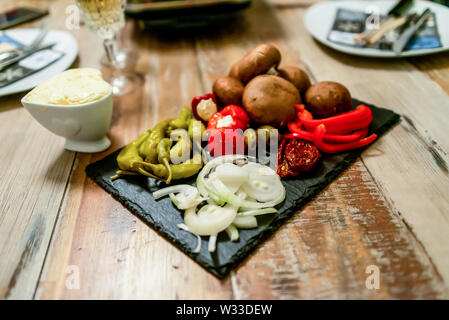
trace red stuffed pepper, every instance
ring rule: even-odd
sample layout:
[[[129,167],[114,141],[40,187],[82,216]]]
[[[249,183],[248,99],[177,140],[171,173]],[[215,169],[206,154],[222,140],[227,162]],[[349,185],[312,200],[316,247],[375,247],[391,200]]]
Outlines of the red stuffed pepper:
[[[216,156],[233,153],[243,153],[245,148],[245,143],[243,135],[243,131],[249,127],[250,120],[245,110],[240,107],[233,105],[229,105],[220,111],[215,113],[209,120],[207,126],[207,130],[210,136],[208,144],[208,149],[212,156]]]
[[[192,112],[195,118],[198,120],[208,121],[212,115],[218,111],[217,106],[217,102],[214,93],[210,93],[203,96],[197,96],[192,99],[191,106]]]

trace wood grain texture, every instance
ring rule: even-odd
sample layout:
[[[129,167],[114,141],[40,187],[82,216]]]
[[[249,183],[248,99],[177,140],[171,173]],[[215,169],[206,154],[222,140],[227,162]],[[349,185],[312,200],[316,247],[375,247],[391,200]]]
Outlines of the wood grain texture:
[[[192,96],[202,91],[197,70],[194,49],[190,43],[181,39],[166,41],[156,37],[137,35],[140,39],[141,53],[139,68],[143,69],[144,64],[152,72],[147,74],[141,87],[132,94],[115,101],[113,123],[109,135],[113,145],[107,152],[93,156],[79,156],[70,184],[67,201],[55,232],[55,236],[36,297],[42,299],[122,299],[126,298],[161,299],[187,299],[191,298],[206,299],[231,298],[230,281],[221,282],[208,273],[146,225],[134,216],[91,180],[86,179],[84,171],[87,164],[103,157],[107,153],[118,148],[134,138],[142,131],[152,126],[161,119],[175,116],[184,103]],[[78,266],[80,273],[80,290],[68,290],[66,284],[68,266]],[[132,27],[124,31],[131,31]]]
[[[268,241],[257,250],[235,274],[237,291],[240,298],[263,299],[426,299],[441,298],[445,296],[445,288],[440,278],[425,253],[419,246],[412,235],[405,229],[401,220],[396,215],[392,215],[388,205],[361,161],[357,161],[351,168],[299,212]],[[380,290],[370,290],[366,287],[367,269],[371,265],[378,266],[380,273]]]
[[[448,124],[447,109],[447,55],[438,55],[435,61],[421,59],[386,61],[349,57],[326,49],[311,39],[302,23],[307,1],[269,0],[256,2],[225,30],[212,29],[203,34],[158,34],[140,30],[130,20],[119,37],[122,45],[140,51],[134,67],[142,76],[142,83],[136,91],[127,96],[115,99],[113,121],[109,134],[113,145],[107,152],[93,155],[62,151],[63,141],[44,130],[19,105],[20,94],[0,99],[0,136],[4,153],[0,154],[0,181],[0,298],[73,299],[111,298],[190,299],[246,299],[349,298],[360,299],[447,298],[449,273],[448,248],[448,174],[447,170],[449,143],[446,137]],[[346,84],[355,97],[392,109],[404,115],[402,123],[368,149],[358,161],[297,214],[256,251],[227,279],[220,281],[192,261],[133,215],[85,176],[84,167],[128,142],[161,119],[172,116],[195,95],[209,91],[214,78],[227,73],[231,65],[249,49],[260,42],[272,42],[282,50],[284,64],[302,65],[314,80],[335,80]],[[80,55],[75,66],[98,67],[103,51],[100,39],[85,28],[72,31],[80,46]],[[56,1],[8,1],[7,7],[28,4],[50,8],[50,22],[52,27],[65,29],[64,11],[71,0]],[[380,268],[381,286],[379,290],[367,290],[365,268],[375,264]],[[80,289],[70,289],[67,283],[73,266],[79,269]]]
[[[296,219],[279,232],[287,236],[275,235],[273,245],[265,244],[271,248],[255,255],[244,266],[235,273],[234,286],[239,298],[309,298],[313,297],[366,298],[407,298],[445,296],[445,286],[437,286],[442,280],[423,249],[410,233],[401,231],[405,225],[399,225],[400,218],[376,189],[378,188],[365,167],[360,165],[357,170],[349,170],[336,184],[342,179],[351,181],[362,174],[365,179],[356,179],[357,185],[347,189],[330,186],[337,194],[329,196],[328,192],[320,195],[311,205],[315,210],[313,216],[319,215],[320,208],[327,215],[317,223],[317,228],[302,227],[295,237],[290,235],[291,225],[295,224]],[[286,19],[282,12],[291,12],[291,10],[273,10],[265,4],[259,2],[240,24],[234,26],[233,32],[219,34],[220,39],[228,39],[229,43],[218,43],[209,37],[199,38],[199,60],[206,88],[220,75],[227,73],[231,65],[241,57],[247,49],[260,42],[272,42],[282,51],[282,65],[302,65],[314,80],[322,80],[313,71],[314,62],[309,65],[304,51],[292,45],[294,43],[301,47],[294,35],[283,30],[297,30],[291,27],[296,21]],[[419,266],[416,272],[422,280],[422,287],[411,291],[404,277],[398,281],[398,268],[405,268],[407,258],[400,262],[400,266],[386,265],[381,267],[389,282],[382,293],[365,289],[364,272],[368,262],[380,266],[380,262],[392,263],[398,260],[395,255],[405,249],[415,253],[413,265]],[[360,221],[369,227],[375,241],[369,242],[370,238],[364,235],[367,230],[357,225],[341,227],[334,233],[333,221],[352,221],[353,210],[369,214],[366,221]],[[349,199],[351,194],[359,207],[354,208],[341,201],[341,206],[329,212],[341,199]],[[315,256],[312,263],[301,254],[304,250],[303,242],[307,237],[314,245],[309,246],[308,258]],[[355,254],[358,258],[351,259],[351,253],[355,248],[362,249]],[[310,265],[316,272],[316,278],[312,277],[313,272],[303,265]],[[238,49],[229,49],[230,43],[238,44]],[[311,239],[324,239],[325,243],[320,246],[318,242]],[[298,279],[308,278],[303,285]],[[333,79],[345,83],[340,76]],[[359,271],[346,273],[344,269]],[[356,201],[360,195],[365,201]],[[255,23],[263,18],[264,24]],[[291,248],[302,247],[298,252]],[[365,188],[374,192],[362,192]],[[317,46],[313,43],[307,43],[308,46]],[[305,212],[300,212],[299,221]],[[411,274],[411,269],[403,272]],[[318,261],[327,261],[322,265]],[[262,287],[271,287],[263,291]],[[359,192],[354,195],[354,188]],[[391,235],[383,235],[388,231]],[[259,264],[264,266],[258,270]],[[324,56],[320,61],[326,61]],[[358,214],[363,218],[365,214]]]
[[[38,124],[22,107],[20,103],[23,93],[0,98],[0,117],[2,124],[0,128],[0,134],[3,150],[0,154],[0,166],[3,168],[0,173],[0,299],[6,298],[13,299],[31,299],[34,293],[54,225],[57,219],[61,201],[63,197],[74,158],[74,153],[63,150],[64,141],[50,133]],[[14,1],[2,4],[2,11],[24,4],[24,2]],[[50,1],[33,1],[35,7],[48,8]],[[28,28],[31,23],[23,26]]]
[[[6,111],[0,111],[0,115],[2,123],[0,130],[3,151],[0,155],[0,164],[4,169],[0,173],[0,246],[0,298],[31,298],[35,289],[35,284],[38,279],[46,250],[64,192],[74,155],[68,151],[63,151],[63,141],[54,136],[43,128],[22,108],[14,108]]]
[[[444,91],[449,95],[449,52],[434,54],[431,58],[427,57],[416,57],[409,59],[411,63],[415,65],[418,69],[426,74],[434,81],[439,84]]]
[[[445,244],[449,239],[449,196],[442,190],[448,190],[449,182],[447,169],[449,144],[446,133],[449,122],[447,111],[449,100],[447,95],[438,84],[432,81],[406,61],[387,62],[383,60],[357,59],[332,51],[318,44],[309,37],[304,37],[305,29],[301,24],[294,28],[287,28],[288,25],[304,18],[304,10],[280,10],[276,19],[285,26],[285,30],[292,33],[289,36],[298,40],[289,42],[293,51],[300,52],[304,62],[313,72],[317,78],[322,80],[337,79],[348,86],[353,95],[382,106],[388,107],[403,115],[405,120],[366,152],[362,156],[363,161],[381,189],[396,214],[400,214],[426,250],[442,277],[447,287],[449,283],[449,250]]]

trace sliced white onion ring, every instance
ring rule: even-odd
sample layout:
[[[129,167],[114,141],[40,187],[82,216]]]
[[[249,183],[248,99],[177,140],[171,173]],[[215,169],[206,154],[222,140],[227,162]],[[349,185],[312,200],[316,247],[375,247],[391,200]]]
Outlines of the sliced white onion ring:
[[[214,187],[214,195],[220,199],[236,207],[241,207],[254,209],[261,208],[273,207],[282,202],[285,198],[285,189],[282,185],[279,195],[274,199],[270,201],[264,202],[259,202],[243,200],[239,197],[230,192],[222,182],[218,179],[211,182]]]
[[[238,186],[247,181],[249,177],[249,172],[238,166],[232,163],[225,163],[218,165],[215,169],[215,173],[221,181],[227,185],[231,184],[233,185],[237,185],[234,192],[238,190]]]
[[[227,228],[225,230],[229,237],[231,241],[238,241],[239,237],[239,233],[238,230],[235,225],[232,224]]]
[[[168,194],[170,198],[176,207],[181,210],[185,210],[192,207],[195,207],[206,199],[201,198],[197,188],[189,185],[176,185],[178,186],[173,186],[161,189],[153,193],[154,198],[157,199],[164,196],[169,192]],[[174,192],[178,192],[175,196]]]
[[[219,157],[216,158],[208,162],[202,169],[199,173],[197,177],[197,187],[201,195],[206,198],[208,197],[208,192],[206,188],[204,180],[207,174],[209,174],[211,170],[215,168],[217,166],[223,163],[231,163],[237,161],[247,161],[247,157],[243,155],[239,154],[235,154],[237,155],[227,155]]]
[[[250,216],[255,216],[267,214],[274,213],[278,211],[274,208],[263,208],[265,209],[260,209],[244,211],[238,212],[237,217]]]
[[[237,212],[235,208],[228,206],[222,207],[215,205],[211,205],[210,204],[203,206],[196,214],[196,207],[187,209],[184,215],[184,219],[185,223],[191,232],[198,235],[216,235],[220,232],[226,229],[232,222],[236,216]]]
[[[210,252],[214,252],[216,248],[216,245],[217,235],[212,235],[209,237],[208,250]]]
[[[195,253],[199,253],[201,248],[201,242],[202,244],[201,237],[198,235],[196,235],[194,234],[197,238],[197,247],[192,251]],[[193,234],[186,225],[184,224],[178,224],[177,227],[185,231],[189,232]]]
[[[268,175],[277,176],[276,172],[271,168],[265,165],[253,162],[250,162],[242,166],[242,169],[246,171],[250,174],[264,175]]]
[[[250,229],[255,228],[258,226],[256,217],[251,216],[247,216],[239,217],[239,216],[234,219],[233,223],[237,228],[246,229]]]
[[[232,241],[236,241],[240,238],[238,228],[254,228],[258,225],[256,216],[264,214],[273,213],[277,211],[274,207],[285,199],[286,191],[279,177],[273,169],[257,163],[248,163],[248,157],[243,155],[227,155],[210,160],[197,175],[197,188],[187,185],[178,185],[165,188],[154,192],[153,196],[157,199],[168,194],[176,206],[181,209],[186,209],[184,216],[185,225],[180,223],[179,227],[197,236],[198,240],[198,245],[194,252],[198,252],[201,248],[201,236],[209,236],[208,250],[213,253],[216,249],[216,243],[219,232],[226,231]],[[197,205],[206,199],[208,203],[197,211]],[[236,165],[237,161],[241,165]]]
[[[278,176],[276,175],[260,175],[250,174],[250,178],[241,186],[242,190],[246,192],[248,196],[249,196],[259,201],[264,202],[274,200],[278,198],[284,188]]]
[[[178,184],[180,185],[175,185],[160,189],[152,193],[155,200],[170,194],[171,193],[178,193],[182,192],[186,193],[193,192],[197,192],[196,188],[190,185],[186,184]]]

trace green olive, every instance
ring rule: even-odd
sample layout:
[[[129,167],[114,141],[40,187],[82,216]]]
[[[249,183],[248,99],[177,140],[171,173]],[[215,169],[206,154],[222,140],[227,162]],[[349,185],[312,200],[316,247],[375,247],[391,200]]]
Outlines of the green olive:
[[[257,143],[257,135],[255,130],[251,128],[249,128],[245,130],[244,135],[245,142],[249,150],[252,150],[256,149]]]
[[[198,139],[201,143],[201,140],[206,129],[205,125],[200,121],[193,118],[190,121],[188,128],[188,131],[191,139]]]
[[[272,126],[268,125],[263,125],[257,129],[257,137],[265,135],[265,141],[269,143],[270,139],[271,133],[275,133],[279,140],[279,135],[277,129]],[[276,131],[271,131],[274,130]]]

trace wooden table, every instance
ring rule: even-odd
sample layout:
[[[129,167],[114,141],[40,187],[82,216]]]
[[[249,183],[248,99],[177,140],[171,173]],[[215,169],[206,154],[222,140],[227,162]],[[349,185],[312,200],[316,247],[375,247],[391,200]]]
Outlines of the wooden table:
[[[161,299],[253,299],[352,298],[359,299],[448,298],[449,278],[449,137],[449,54],[398,60],[364,59],[337,53],[320,45],[310,37],[303,25],[304,12],[310,3],[295,1],[258,1],[226,30],[211,30],[205,35],[162,35],[141,30],[130,20],[120,36],[121,45],[139,50],[140,56],[135,67],[142,76],[142,84],[134,93],[115,99],[113,122],[109,134],[113,144],[108,151],[98,154],[82,154],[63,150],[63,140],[42,128],[20,105],[21,94],[0,98],[0,297],[30,299],[154,298]],[[344,83],[357,98],[392,109],[403,115],[400,124],[372,146],[345,172],[291,219],[242,263],[229,277],[221,281],[207,272],[133,215],[85,175],[85,167],[126,143],[159,120],[173,115],[194,96],[209,91],[214,78],[226,74],[230,65],[255,45],[268,41],[278,46],[283,55],[283,64],[301,65],[314,80],[334,80]],[[73,67],[98,66],[103,50],[100,39],[84,27],[71,31],[78,40],[81,53]],[[72,1],[10,1],[7,8],[27,4],[50,9],[51,28],[65,29],[65,9]],[[366,287],[367,269],[372,264],[380,270],[380,289],[371,290]]]

